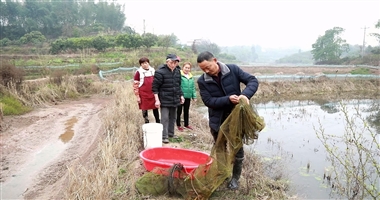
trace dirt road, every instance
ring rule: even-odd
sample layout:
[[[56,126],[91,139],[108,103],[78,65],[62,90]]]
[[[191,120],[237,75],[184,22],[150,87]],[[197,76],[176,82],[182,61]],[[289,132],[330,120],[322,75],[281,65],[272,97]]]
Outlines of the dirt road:
[[[102,131],[102,125],[100,117],[102,110],[110,100],[110,97],[93,97],[76,101],[64,102],[42,108],[39,108],[27,114],[21,116],[5,117],[3,130],[0,134],[1,166],[1,174],[0,178],[1,188],[1,199],[55,199],[61,195],[61,187],[67,175],[67,166],[76,161],[82,162],[97,145],[99,136]]]

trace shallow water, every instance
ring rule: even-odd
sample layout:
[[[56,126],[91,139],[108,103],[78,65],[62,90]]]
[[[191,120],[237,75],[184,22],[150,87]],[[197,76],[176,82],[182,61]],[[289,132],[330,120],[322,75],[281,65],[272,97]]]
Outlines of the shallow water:
[[[291,190],[301,198],[310,199],[326,199],[330,198],[331,187],[323,175],[328,172],[331,165],[326,158],[326,152],[322,143],[317,137],[316,131],[323,127],[325,134],[342,135],[345,133],[345,118],[340,106],[339,102],[329,102],[321,105],[311,101],[293,101],[282,103],[275,103],[271,102],[262,104],[255,105],[260,116],[264,117],[266,125],[264,129],[259,135],[259,139],[251,146],[255,152],[262,156],[264,161],[268,163],[278,160],[284,163],[285,178],[289,178],[291,185]],[[363,117],[380,111],[367,109],[376,102],[378,105],[380,100],[355,100],[344,102],[351,117],[357,109]],[[336,147],[343,148],[343,144],[336,143]],[[359,120],[354,123],[359,126],[363,123]],[[377,129],[371,129],[374,133]],[[363,132],[364,135],[368,133]]]
[[[24,193],[28,190],[28,186],[32,184],[34,180],[30,178],[34,177],[36,172],[38,172],[48,165],[47,164],[58,157],[67,147],[66,143],[67,143],[73,138],[74,134],[73,127],[78,120],[76,117],[73,117],[65,122],[65,133],[61,134],[57,140],[43,147],[40,151],[36,152],[30,157],[30,161],[25,164],[21,167],[20,171],[14,173],[10,179],[5,183],[1,183],[1,199],[22,199]]]
[[[278,178],[278,172],[282,172],[280,179],[287,179],[290,185],[290,189],[289,193],[303,199],[330,199],[335,197],[331,189],[331,183],[324,175],[331,174],[331,164],[327,158],[327,154],[322,142],[317,138],[317,131],[323,129],[325,134],[329,134],[337,136],[341,136],[345,134],[346,122],[345,117],[342,111],[342,105],[347,107],[348,116],[355,118],[355,125],[359,128],[364,122],[354,117],[357,110],[364,119],[371,115],[377,115],[380,119],[380,112],[379,110],[380,100],[373,100],[361,99],[341,102],[321,100],[315,101],[292,101],[277,103],[272,102],[257,104],[255,106],[260,116],[264,118],[266,126],[259,134],[258,140],[248,147],[248,149],[261,156],[266,168],[267,175],[273,178]],[[380,134],[380,123],[375,118],[375,124],[369,129],[374,133]],[[198,108],[198,112],[204,112],[207,119],[207,108],[203,106]],[[345,148],[345,143],[337,143],[333,145],[338,148]],[[367,132],[359,130],[364,137],[371,138]]]

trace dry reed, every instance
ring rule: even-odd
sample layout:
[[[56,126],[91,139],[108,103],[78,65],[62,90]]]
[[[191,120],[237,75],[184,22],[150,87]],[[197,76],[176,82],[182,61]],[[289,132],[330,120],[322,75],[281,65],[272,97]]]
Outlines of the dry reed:
[[[312,80],[292,81],[260,82],[259,88],[257,92],[253,97],[254,100],[260,102],[282,100],[291,100],[297,98],[301,100],[306,99],[322,98],[329,99],[343,98],[345,95],[348,98],[363,98],[363,96],[370,98],[377,97],[380,93],[380,79],[347,79],[341,80],[325,79],[323,80]]]
[[[142,117],[136,114],[138,110],[137,104],[130,98],[133,91],[124,88],[133,88],[129,83],[113,84],[115,89],[114,100],[106,109],[103,116],[103,123],[105,130],[102,134],[98,149],[95,153],[95,158],[87,165],[79,165],[69,167],[70,176],[69,181],[69,185],[66,194],[66,199],[110,199],[114,198],[121,199],[128,199],[132,196],[135,196],[134,183],[138,176],[138,160],[138,152],[142,149],[140,133],[141,132],[139,124],[142,124]]]
[[[106,82],[99,83],[99,79],[96,75],[84,76],[75,76],[63,75],[58,82],[54,81],[57,79],[52,79],[46,78],[30,81],[26,81],[17,87],[12,83],[9,84],[7,90],[14,96],[20,100],[23,104],[28,106],[35,107],[40,105],[52,103],[62,101],[68,99],[74,99],[79,98],[83,95],[100,94],[107,94],[112,93],[112,87]]]
[[[104,113],[103,124],[105,129],[104,133],[100,133],[103,139],[100,141],[98,149],[95,153],[95,157],[88,163],[80,163],[69,167],[69,174],[68,187],[65,193],[65,198],[70,199],[137,199],[142,198],[135,190],[135,182],[141,177],[145,170],[138,156],[139,152],[143,150],[143,145],[141,125],[144,123],[132,91],[132,86],[130,82],[119,82],[113,84],[115,90],[114,97],[114,101],[108,106]],[[190,122],[196,131],[184,132],[176,132],[176,134],[185,140],[180,143],[171,144],[180,147],[209,152],[211,151],[213,140],[208,127],[208,121],[201,112],[197,111],[198,107],[192,104],[190,112]],[[248,167],[242,174],[247,177],[254,176],[254,180],[241,187],[251,191],[248,195],[252,195],[252,189],[257,189],[257,181],[262,181],[267,192],[256,193],[256,197],[275,196],[267,193],[271,190],[266,185],[277,188],[281,193],[285,187],[280,185],[274,180],[263,175],[256,175],[262,171]],[[248,157],[247,163],[255,162],[260,167],[260,162],[254,154]],[[176,199],[176,197],[166,196],[155,197],[155,199]],[[229,191],[221,192],[231,197],[235,195],[233,192]],[[151,114],[149,117],[153,120]]]

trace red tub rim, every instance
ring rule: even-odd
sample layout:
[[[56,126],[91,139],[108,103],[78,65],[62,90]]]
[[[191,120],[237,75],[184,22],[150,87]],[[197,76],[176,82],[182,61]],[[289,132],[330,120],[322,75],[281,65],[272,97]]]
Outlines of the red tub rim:
[[[172,167],[174,163],[163,162],[154,160],[147,158],[143,155],[146,151],[157,149],[166,149],[179,150],[183,151],[194,152],[205,155],[205,156],[210,157],[210,154],[209,154],[205,152],[194,150],[183,148],[165,147],[155,147],[147,149],[146,149],[139,153],[140,158],[145,162],[146,161],[160,165],[169,166],[167,167]],[[211,157],[209,161],[205,163],[201,163],[197,165],[187,165],[183,167],[187,168],[191,168],[195,169],[200,165],[206,164],[204,165],[212,165],[210,164],[214,161],[213,160]]]

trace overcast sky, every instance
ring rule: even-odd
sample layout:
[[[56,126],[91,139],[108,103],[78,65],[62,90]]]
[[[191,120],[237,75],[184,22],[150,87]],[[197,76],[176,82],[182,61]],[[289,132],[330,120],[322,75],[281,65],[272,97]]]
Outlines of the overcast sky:
[[[336,26],[344,28],[345,32],[340,36],[350,44],[358,44],[362,45],[364,36],[364,27],[367,27],[365,40],[367,45],[380,45],[369,33],[380,33],[380,29],[374,29],[375,25],[380,18],[380,0],[281,0],[184,0],[118,0],[120,4],[125,4],[126,24],[135,29],[138,33],[143,34],[145,21],[145,32],[153,33],[157,35],[174,33],[179,39],[181,43],[188,43],[196,39],[206,39],[221,46],[246,45],[260,45],[265,48],[279,48],[296,47],[305,50],[310,50],[313,43],[317,40],[318,36],[322,36],[326,30],[331,29]]]

